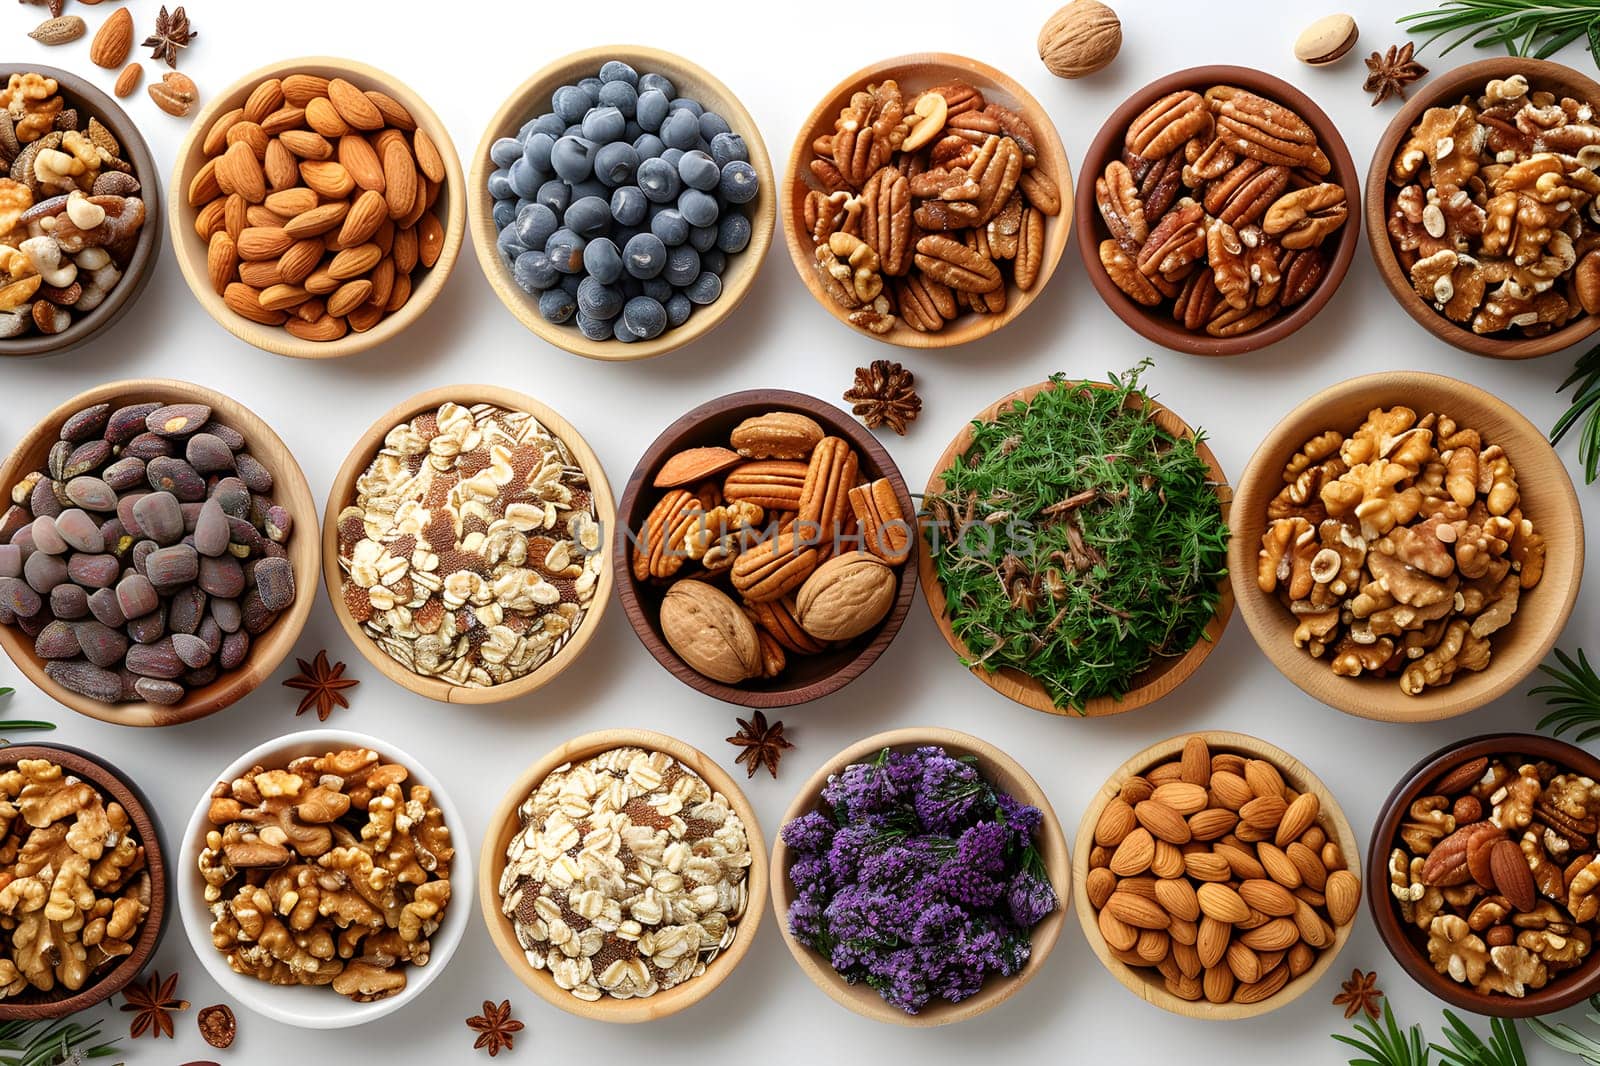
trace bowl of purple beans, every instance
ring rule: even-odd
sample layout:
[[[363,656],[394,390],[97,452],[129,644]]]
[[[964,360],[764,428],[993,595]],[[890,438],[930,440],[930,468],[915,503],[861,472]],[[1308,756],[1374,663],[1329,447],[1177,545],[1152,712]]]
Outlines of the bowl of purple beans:
[[[501,300],[533,333],[569,352],[601,360],[636,360],[675,350],[720,324],[744,298],[771,244],[777,208],[771,162],[754,120],[726,86],[694,63],[671,53],[633,46],[607,46],[574,53],[549,65],[520,86],[490,122],[473,160],[468,195],[469,222],[481,267]]]
[[[35,685],[67,707],[109,723],[143,726],[172,725],[202,717],[236,702],[266,679],[286,657],[305,624],[316,593],[321,551],[316,529],[296,533],[295,520],[315,521],[316,509],[303,473],[281,439],[255,414],[227,396],[188,383],[147,379],[105,384],[66,401],[29,432],[0,467],[0,648]]]
[[[910,1026],[937,1026],[975,1017],[1011,996],[1042,967],[1062,929],[1071,882],[1070,854],[1057,818],[1037,782],[1012,758],[979,738],[947,729],[924,727],[883,733],[858,742],[829,761],[802,787],[787,812],[773,853],[770,879],[775,914],[786,943],[806,975],[834,1000],[869,1019]]]

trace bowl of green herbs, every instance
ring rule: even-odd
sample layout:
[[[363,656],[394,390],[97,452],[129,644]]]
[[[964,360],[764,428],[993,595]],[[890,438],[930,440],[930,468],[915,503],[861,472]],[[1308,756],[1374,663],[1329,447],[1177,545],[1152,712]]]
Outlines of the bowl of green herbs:
[[[1205,438],[1148,395],[1139,383],[1148,362],[1103,382],[1068,380],[1062,373],[1004,397],[978,414],[947,447],[926,486],[920,580],[937,626],[962,662],[985,684],[1018,703],[1048,713],[1099,716],[1135,709],[1168,694],[1195,671],[1214,647],[1233,610],[1227,567],[1229,485]]]

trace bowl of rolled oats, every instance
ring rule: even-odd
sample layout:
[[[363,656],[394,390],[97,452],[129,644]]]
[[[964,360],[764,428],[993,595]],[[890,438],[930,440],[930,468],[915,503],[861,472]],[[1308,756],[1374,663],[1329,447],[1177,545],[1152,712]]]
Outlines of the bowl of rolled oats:
[[[1498,358],[1529,358],[1565,349],[1600,329],[1600,179],[1600,125],[1593,110],[1600,105],[1600,83],[1574,69],[1549,61],[1504,57],[1470,63],[1438,77],[1399,111],[1377,146],[1367,176],[1365,208],[1369,247],[1384,281],[1402,307],[1429,332],[1462,350]]]
[[[572,1014],[607,1022],[630,1023],[660,1019],[694,1005],[719,986],[747,954],[759,927],[768,888],[767,851],[756,814],[733,779],[713,759],[679,740],[643,729],[610,729],[575,738],[533,763],[509,789],[491,817],[480,859],[479,905],[492,940],[511,971],[541,998]]]
[[[612,571],[603,547],[615,518],[614,502],[601,463],[577,431],[555,412],[521,393],[493,386],[461,385],[432,390],[406,400],[379,419],[358,441],[337,476],[328,500],[323,529],[323,575],[336,614],[353,643],[374,666],[406,689],[445,703],[495,703],[522,696],[547,683],[577,658],[594,634],[610,598]]]

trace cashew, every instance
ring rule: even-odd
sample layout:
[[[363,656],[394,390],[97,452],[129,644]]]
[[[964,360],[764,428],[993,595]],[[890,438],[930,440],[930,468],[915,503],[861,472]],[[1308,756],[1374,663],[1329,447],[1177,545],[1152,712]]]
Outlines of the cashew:
[[[28,258],[30,264],[48,286],[63,288],[72,284],[76,278],[78,270],[77,265],[70,260],[63,262],[59,243],[51,236],[30,237],[22,242],[21,250]]]

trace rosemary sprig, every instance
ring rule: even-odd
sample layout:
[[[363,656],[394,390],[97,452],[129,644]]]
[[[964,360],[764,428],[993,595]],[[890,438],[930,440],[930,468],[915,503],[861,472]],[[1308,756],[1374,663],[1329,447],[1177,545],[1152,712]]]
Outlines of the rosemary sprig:
[[[1591,1066],[1600,1066],[1600,1042],[1565,1023],[1551,1023],[1539,1018],[1532,1018],[1527,1021],[1536,1035],[1549,1046],[1577,1057]],[[1590,1022],[1600,1025],[1600,995],[1589,999],[1591,1010],[1584,1015]]]
[[[1401,16],[1396,22],[1413,35],[1427,35],[1423,48],[1443,38],[1452,37],[1441,50],[1442,55],[1471,40],[1477,48],[1504,47],[1507,54],[1544,59],[1582,37],[1600,64],[1600,49],[1595,48],[1600,34],[1600,4],[1595,0],[1444,0],[1435,8]]]
[[[1557,648],[1554,653],[1560,665],[1541,664],[1540,669],[1555,682],[1534,688],[1529,695],[1544,696],[1552,710],[1538,722],[1537,728],[1550,731],[1557,737],[1570,730],[1581,729],[1574,740],[1582,743],[1600,734],[1600,676],[1591,665],[1582,649],[1578,650],[1576,659]]]
[[[1444,1032],[1448,1045],[1432,1044],[1432,1048],[1440,1054],[1441,1062],[1447,1066],[1527,1066],[1527,1061],[1514,1020],[1498,1018],[1491,1019],[1490,1042],[1485,1044],[1482,1038],[1451,1011],[1443,1010],[1446,1026]]]
[[[1354,1025],[1359,1037],[1338,1033],[1332,1034],[1332,1039],[1350,1047],[1363,1057],[1349,1059],[1350,1066],[1431,1066],[1431,1051],[1425,1042],[1421,1026],[1416,1024],[1403,1031],[1395,1019],[1390,1001],[1384,998],[1382,1023],[1364,1019]]]
[[[1557,445],[1574,426],[1581,425],[1578,441],[1579,460],[1583,464],[1586,483],[1593,483],[1600,474],[1600,346],[1595,346],[1579,358],[1572,373],[1558,388],[1559,393],[1577,385],[1570,407],[1555,424],[1550,435],[1551,443]],[[1600,36],[1600,23],[1596,24],[1594,32]]]
[[[84,1024],[65,1019],[40,1028],[41,1021],[14,1021],[0,1024],[0,1066],[62,1066],[91,1059],[105,1058],[116,1053],[117,1038],[100,1042],[100,1020]]]

